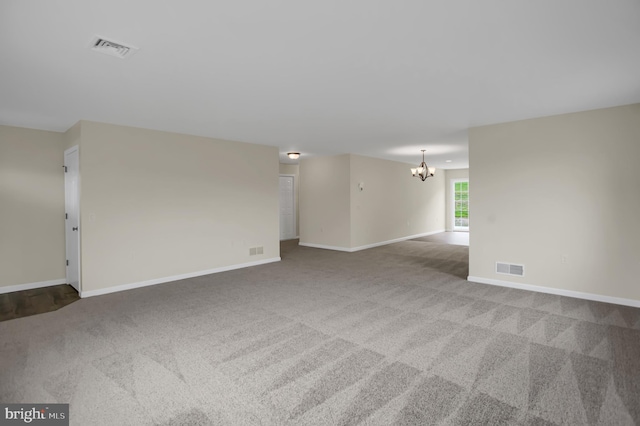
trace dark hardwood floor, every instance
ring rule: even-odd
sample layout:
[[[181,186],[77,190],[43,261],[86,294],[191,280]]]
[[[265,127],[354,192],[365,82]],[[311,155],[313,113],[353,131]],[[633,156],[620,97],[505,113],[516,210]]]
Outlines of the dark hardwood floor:
[[[72,286],[65,284],[53,286],[2,294],[0,294],[0,321],[4,321],[53,311],[79,300],[79,296],[76,290]]]

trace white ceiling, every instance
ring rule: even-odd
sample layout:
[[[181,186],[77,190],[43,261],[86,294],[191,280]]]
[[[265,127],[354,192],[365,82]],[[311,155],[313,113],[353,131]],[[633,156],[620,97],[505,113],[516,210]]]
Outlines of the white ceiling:
[[[3,0],[0,4],[0,124],[64,131],[81,119],[278,146],[284,163],[286,151],[300,151],[304,156],[353,153],[418,164],[422,147],[426,150],[427,164],[441,168],[468,167],[467,128],[473,126],[640,102],[640,0],[443,0],[439,1],[339,0],[249,0],[223,1],[113,0],[100,2],[83,0]],[[135,55],[123,60],[93,52],[87,47],[95,34],[140,48]]]

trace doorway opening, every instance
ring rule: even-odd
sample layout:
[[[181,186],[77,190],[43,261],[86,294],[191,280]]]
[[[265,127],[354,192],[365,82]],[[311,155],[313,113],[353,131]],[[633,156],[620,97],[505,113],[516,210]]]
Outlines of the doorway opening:
[[[279,189],[280,233],[280,240],[290,240],[296,238],[296,217],[295,208],[294,175],[280,175],[279,180]]]

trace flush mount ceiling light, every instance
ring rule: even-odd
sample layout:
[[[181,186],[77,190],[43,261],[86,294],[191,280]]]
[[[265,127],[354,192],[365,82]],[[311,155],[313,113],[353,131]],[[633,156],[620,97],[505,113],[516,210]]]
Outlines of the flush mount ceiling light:
[[[300,153],[296,152],[290,152],[286,154],[290,159],[295,160],[299,158],[300,157]]]
[[[134,53],[139,49],[133,46],[124,44],[110,40],[104,38],[96,35],[93,38],[90,45],[91,50],[97,52],[124,59],[134,54]]]
[[[424,160],[424,155],[425,149],[421,150],[422,154],[422,161],[417,168],[411,168],[412,176],[417,177],[424,181],[429,177],[433,177],[435,172],[435,168],[428,168]]]

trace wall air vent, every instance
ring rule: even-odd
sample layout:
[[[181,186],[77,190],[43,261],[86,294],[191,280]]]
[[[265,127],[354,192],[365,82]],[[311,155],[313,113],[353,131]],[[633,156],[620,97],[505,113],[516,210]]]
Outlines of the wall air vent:
[[[97,52],[102,53],[124,59],[130,56],[135,53],[138,49],[132,46],[128,46],[120,43],[97,36],[95,36],[92,41],[90,46],[92,50]]]
[[[498,262],[496,262],[496,273],[509,275],[520,276],[524,276],[524,265],[513,264]]]

